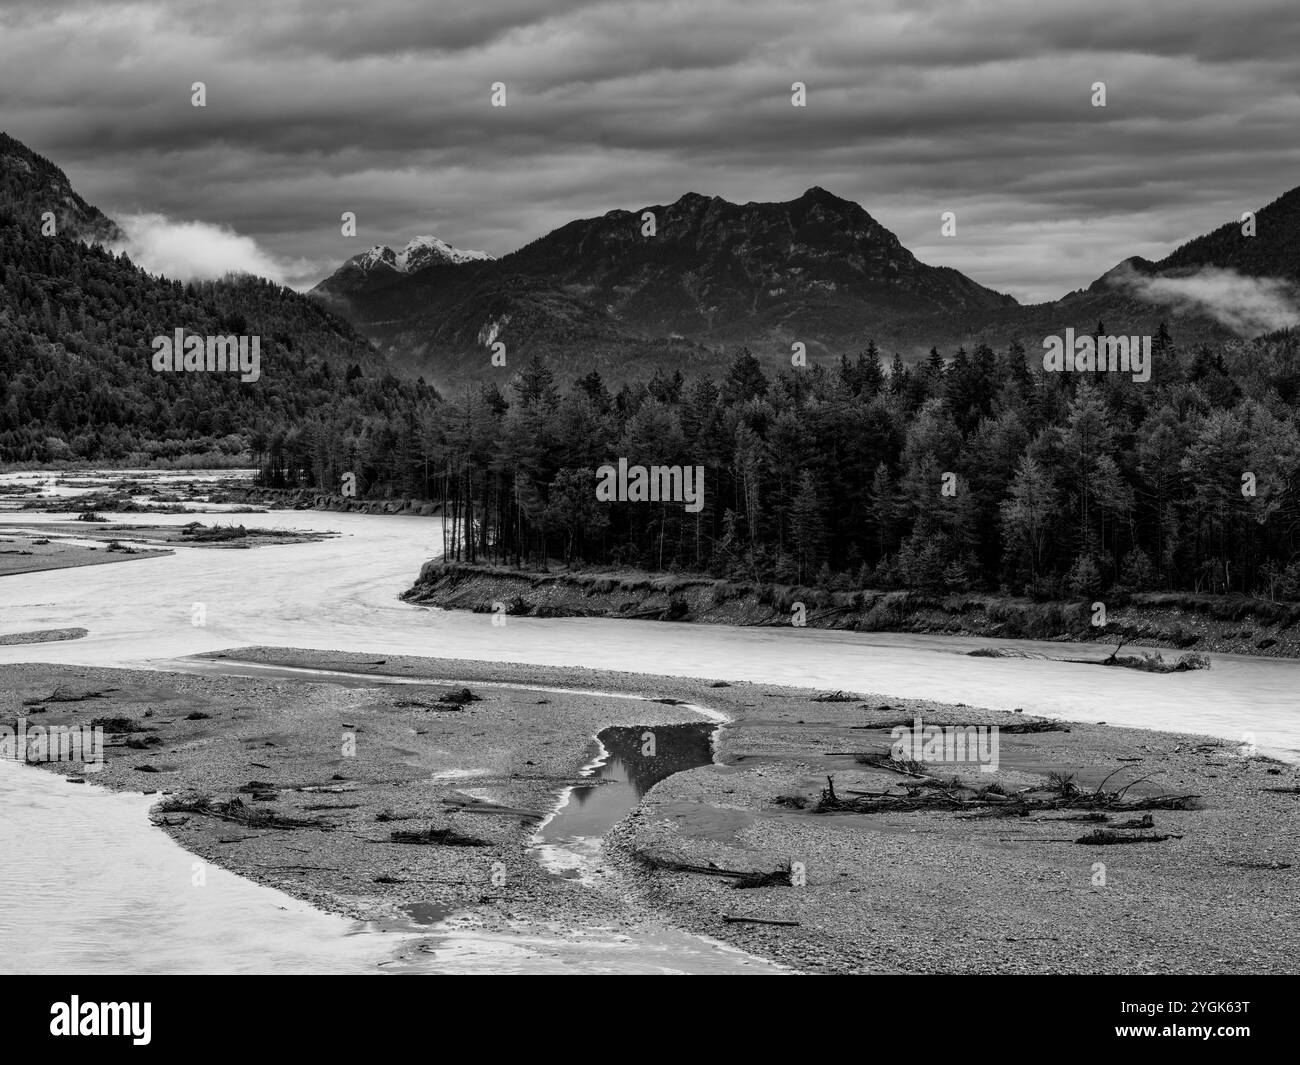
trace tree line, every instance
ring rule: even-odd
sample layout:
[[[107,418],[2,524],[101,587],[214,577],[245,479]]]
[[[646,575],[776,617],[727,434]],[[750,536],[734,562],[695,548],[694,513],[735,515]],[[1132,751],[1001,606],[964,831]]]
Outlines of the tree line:
[[[1300,597],[1296,486],[1300,462],[1298,340],[1289,334],[1184,351],[1162,326],[1154,340],[1152,381],[1139,383],[1122,374],[1051,374],[1018,342],[997,353],[984,344],[907,367],[897,355],[887,370],[874,344],[830,364],[773,369],[742,348],[719,379],[660,370],[613,393],[596,370],[562,388],[545,362],[534,356],[503,389],[495,381],[380,416],[325,411],[259,437],[266,484],[336,490],[345,471],[355,474],[362,495],[420,497],[443,502],[448,559],[531,566],[620,566],[711,574],[740,580],[828,586],[983,591],[1056,598],[1159,589]],[[705,467],[704,507],[694,515],[673,502],[597,502],[597,469],[622,457],[632,464]]]

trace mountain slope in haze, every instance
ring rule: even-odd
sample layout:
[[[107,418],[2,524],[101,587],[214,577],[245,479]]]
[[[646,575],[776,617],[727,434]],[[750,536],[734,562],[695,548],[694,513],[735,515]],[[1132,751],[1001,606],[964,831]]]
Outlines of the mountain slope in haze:
[[[1061,331],[1067,326],[1091,332],[1100,321],[1111,334],[1154,335],[1161,320],[1176,328],[1183,343],[1216,343],[1230,338],[1266,335],[1300,324],[1300,186],[1255,212],[1255,232],[1248,236],[1240,218],[1188,241],[1157,262],[1138,257],[1126,258],[1087,287],[1049,303],[1021,307],[1011,313],[995,314],[980,326],[980,334],[994,343],[1015,335],[1029,342]]]
[[[123,239],[122,231],[97,208],[90,205],[75,192],[65,174],[51,161],[0,130],[0,204],[40,227],[45,211],[54,213],[57,233],[86,240],[106,242]]]
[[[632,362],[651,348],[682,354],[687,368],[716,369],[724,346],[748,345],[790,351],[791,342],[803,341],[811,354],[859,349],[873,336],[885,346],[925,348],[938,336],[957,336],[996,309],[1016,307],[1014,299],[981,286],[954,269],[924,265],[860,206],[813,187],[795,201],[738,205],[691,192],[672,203],[574,221],[498,260],[436,265],[405,276],[393,272],[342,294],[333,284],[323,294],[393,357],[410,361],[437,380],[477,375],[484,364],[486,347],[498,341],[515,351],[541,352],[558,361],[557,369],[578,371],[600,353],[621,345]],[[654,235],[642,235],[646,211],[654,215]],[[628,365],[620,377],[642,368]]]
[[[97,243],[89,244],[71,234],[116,236],[116,224],[79,197],[56,166],[7,136],[0,143],[0,461],[39,461],[241,452],[259,420],[277,422],[327,409],[343,417],[385,408],[420,386],[386,384],[383,361],[354,327],[315,300],[267,281],[248,277],[190,284],[155,277]],[[230,372],[163,373],[152,370],[152,338],[179,330],[198,335],[260,336],[260,380],[246,383]],[[41,213],[53,209],[61,223],[55,235],[42,235]]]
[[[1233,270],[1244,275],[1259,277],[1282,277],[1300,282],[1300,187],[1296,187],[1255,213],[1255,231],[1253,236],[1243,235],[1241,221],[1229,222],[1209,233],[1185,243],[1164,259],[1153,265],[1155,271],[1162,272],[1207,266]]]

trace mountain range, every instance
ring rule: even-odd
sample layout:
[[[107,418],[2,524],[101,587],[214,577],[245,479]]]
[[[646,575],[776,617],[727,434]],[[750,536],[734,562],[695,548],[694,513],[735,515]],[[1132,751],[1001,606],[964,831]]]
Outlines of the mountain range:
[[[1300,280],[1300,188],[1256,212],[1250,237],[1236,221],[1186,243],[1158,262],[1127,257],[1087,287],[1043,304],[1023,305],[951,268],[924,264],[861,206],[815,186],[788,202],[740,204],[689,192],[675,201],[573,221],[500,258],[457,248],[435,236],[417,236],[399,249],[379,244],[351,258],[305,296],[277,287],[273,302],[260,290],[220,282],[208,298],[272,335],[318,353],[335,368],[387,369],[446,388],[504,375],[490,362],[495,345],[504,344],[509,370],[535,352],[563,379],[597,370],[613,383],[656,369],[715,373],[744,345],[775,367],[788,366],[792,343],[803,342],[811,359],[860,351],[873,339],[884,353],[914,361],[934,346],[946,354],[984,341],[998,348],[1018,338],[1030,349],[1067,327],[1090,332],[1101,322],[1112,333],[1153,333],[1164,320],[1182,343],[1273,331],[1296,321],[1295,283]],[[55,164],[0,133],[0,208],[25,227],[36,227],[53,211],[62,241],[116,246],[124,235],[115,222],[81,198]],[[145,305],[163,303],[174,283],[145,275],[131,285],[160,292]]]
[[[540,351],[564,369],[579,369],[597,349],[622,348],[639,364],[648,346],[674,352],[687,363],[711,365],[723,350],[744,344],[759,350],[803,341],[812,355],[864,345],[868,337],[914,347],[975,326],[997,311],[1016,307],[1014,299],[981,286],[954,269],[924,265],[859,205],[814,187],[788,203],[738,205],[691,192],[672,203],[574,221],[500,259],[454,262],[444,258],[401,275],[389,269],[377,280],[354,259],[312,290],[399,362],[438,368],[452,378],[480,370],[487,346],[499,341],[515,351]],[[643,235],[648,212],[654,218],[654,236]]]
[[[561,372],[578,372],[617,349],[626,356],[601,370],[620,378],[619,361],[639,370],[647,359],[714,371],[734,347],[745,344],[759,354],[784,357],[796,340],[805,343],[810,357],[859,350],[872,340],[913,360],[929,349],[1020,340],[1031,346],[1067,327],[1090,332],[1100,323],[1114,333],[1152,333],[1167,320],[1185,342],[1272,331],[1296,319],[1291,287],[1300,275],[1300,188],[1257,212],[1254,237],[1234,222],[1186,244],[1158,262],[1126,258],[1087,287],[1050,302],[1028,306],[979,284],[955,269],[925,265],[861,206],[815,187],[789,202],[742,204],[690,192],[674,202],[572,222],[499,259],[451,250],[412,266],[364,270],[379,248],[353,259],[311,291],[350,320],[394,361],[446,385],[484,373],[490,345],[543,354]]]

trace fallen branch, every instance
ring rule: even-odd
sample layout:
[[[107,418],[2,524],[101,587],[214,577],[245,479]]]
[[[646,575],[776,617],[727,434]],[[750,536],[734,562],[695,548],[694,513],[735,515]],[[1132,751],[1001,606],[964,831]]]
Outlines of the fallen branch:
[[[405,844],[459,846],[480,847],[491,846],[490,842],[463,834],[453,827],[437,829],[431,826],[426,829],[417,831],[395,830],[390,833],[390,842]]]
[[[931,774],[918,771],[911,767],[921,764],[914,761],[889,758],[861,753],[857,753],[854,758],[857,764],[894,772],[914,778],[923,779],[929,779]]]
[[[489,802],[443,798],[443,802],[451,811],[478,814],[495,814],[516,816],[534,819],[542,819],[545,815],[539,812],[522,808],[495,804]]]
[[[1074,841],[1079,844],[1090,845],[1109,845],[1164,842],[1170,839],[1182,839],[1182,835],[1163,835],[1159,834],[1143,835],[1127,835],[1108,829],[1098,829]]]
[[[719,867],[714,864],[700,865],[640,852],[636,856],[650,868],[674,872],[684,872],[728,878],[735,880],[733,887],[742,889],[772,886],[792,886],[792,865],[788,862],[776,870],[769,872],[749,870],[732,870]]]
[[[252,828],[296,829],[313,828],[328,830],[335,827],[319,819],[305,819],[284,817],[269,810],[250,808],[239,797],[221,803],[204,796],[190,796],[181,798],[166,799],[156,807],[157,814],[178,813],[191,813],[240,824]]]
[[[794,921],[754,918],[728,915],[724,914],[721,918],[727,923],[743,923],[782,926],[800,926],[800,921]]]

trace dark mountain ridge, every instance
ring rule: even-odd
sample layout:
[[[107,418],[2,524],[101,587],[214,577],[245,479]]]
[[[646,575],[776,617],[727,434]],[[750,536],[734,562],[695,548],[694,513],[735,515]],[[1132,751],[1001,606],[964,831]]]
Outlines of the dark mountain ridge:
[[[1162,321],[1177,321],[1184,338],[1217,342],[1243,332],[1207,303],[1152,293],[1151,278],[1180,280],[1212,267],[1260,278],[1300,278],[1300,189],[1257,212],[1258,237],[1244,237],[1235,222],[1185,244],[1159,262],[1128,258],[1087,286],[1057,300],[1029,306],[982,286],[955,269],[925,265],[862,207],[815,186],[790,202],[737,204],[691,192],[673,202],[572,221],[498,260],[437,264],[410,275],[387,271],[379,278],[348,279],[343,269],[314,289],[399,363],[438,382],[469,381],[485,371],[492,344],[545,357],[561,377],[596,365],[616,381],[652,362],[657,368],[715,372],[737,346],[747,346],[775,363],[788,359],[792,342],[803,341],[811,358],[861,350],[870,339],[914,362],[932,346],[1036,344],[1068,327],[1092,332],[1099,322],[1115,333],[1154,334]],[[654,217],[654,235],[642,235],[647,212]]]
[[[594,348],[618,345],[643,355],[648,345],[686,356],[700,370],[715,362],[723,349],[740,345],[785,350],[799,340],[815,355],[863,346],[870,337],[917,348],[981,322],[992,310],[1018,306],[1013,298],[987,289],[951,268],[926,266],[860,206],[813,187],[792,202],[742,204],[689,192],[674,203],[573,221],[496,261],[436,265],[409,276],[389,275],[348,288],[334,275],[315,290],[395,358],[423,367],[436,378],[474,373],[485,363],[488,346],[499,340],[512,350],[542,351],[566,363],[579,353],[589,362]],[[654,217],[654,235],[642,235],[647,211]]]

